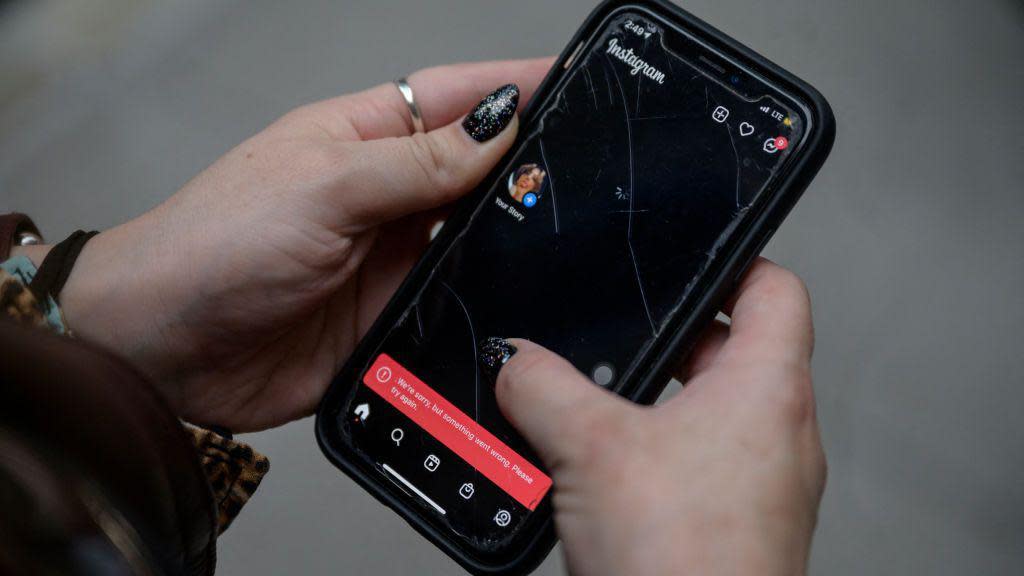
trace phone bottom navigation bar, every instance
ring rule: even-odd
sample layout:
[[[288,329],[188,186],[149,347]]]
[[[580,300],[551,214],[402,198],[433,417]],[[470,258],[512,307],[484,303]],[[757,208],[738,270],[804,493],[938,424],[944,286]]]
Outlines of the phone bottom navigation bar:
[[[529,510],[534,510],[551,487],[551,479],[540,470],[497,438],[386,354],[380,354],[363,378],[364,384]],[[508,520],[500,512],[494,521],[500,526],[507,525]],[[430,460],[424,465],[429,471],[440,464]]]

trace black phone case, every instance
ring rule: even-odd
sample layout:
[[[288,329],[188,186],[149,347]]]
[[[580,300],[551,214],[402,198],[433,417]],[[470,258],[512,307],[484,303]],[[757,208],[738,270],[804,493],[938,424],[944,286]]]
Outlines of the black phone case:
[[[638,366],[618,393],[638,403],[652,404],[667,385],[678,357],[689,353],[701,331],[713,318],[741,278],[814,177],[832,149],[836,124],[830,107],[822,95],[805,82],[667,0],[606,0],[587,17],[522,112],[520,134],[530,133],[526,126],[533,120],[538,105],[566,72],[564,65],[582,41],[586,41],[605,20],[622,9],[646,10],[678,26],[795,97],[809,112],[811,130],[799,154],[787,165],[767,193],[770,197],[748,225],[743,237],[721,264],[694,304],[676,315],[673,323],[656,340],[648,361]],[[398,305],[412,298],[493,185],[509,158],[504,158],[476,190],[461,201],[457,209],[408,276],[330,386],[317,413],[316,438],[327,458],[385,505],[397,512],[414,528],[471,573],[483,575],[527,574],[541,563],[557,541],[549,495],[534,513],[539,520],[523,528],[533,527],[533,534],[523,534],[516,553],[496,559],[482,559],[463,550],[453,538],[418,516],[416,510],[366,470],[339,435],[335,424],[346,394],[359,380],[359,375],[370,365],[375,348],[405,308]]]

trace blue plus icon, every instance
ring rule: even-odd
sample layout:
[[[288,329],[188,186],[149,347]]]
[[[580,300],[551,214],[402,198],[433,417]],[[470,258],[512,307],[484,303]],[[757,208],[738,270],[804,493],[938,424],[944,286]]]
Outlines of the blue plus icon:
[[[537,202],[537,196],[532,192],[524,195],[522,202],[526,207],[533,207]]]

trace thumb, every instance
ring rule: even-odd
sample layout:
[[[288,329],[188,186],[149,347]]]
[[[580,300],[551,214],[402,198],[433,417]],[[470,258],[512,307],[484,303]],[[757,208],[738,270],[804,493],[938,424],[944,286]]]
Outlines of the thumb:
[[[344,167],[345,182],[339,186],[345,191],[341,207],[347,224],[358,227],[371,226],[412,213],[434,208],[452,201],[474,188],[490,171],[514,141],[518,128],[517,107],[520,93],[516,85],[509,84],[499,88],[484,98],[464,119],[425,133],[353,143]]]
[[[587,378],[561,357],[536,344],[520,339],[503,340],[489,339],[485,344],[484,354],[488,354],[487,347],[501,341],[512,348],[511,355],[505,349],[505,355],[497,354],[498,358],[508,358],[497,378],[496,393],[499,406],[506,417],[537,451],[547,467],[553,471],[584,456],[588,446],[593,446],[595,439],[604,436],[598,432],[611,428],[614,423],[625,420],[626,412],[639,409],[627,401],[600,387]]]

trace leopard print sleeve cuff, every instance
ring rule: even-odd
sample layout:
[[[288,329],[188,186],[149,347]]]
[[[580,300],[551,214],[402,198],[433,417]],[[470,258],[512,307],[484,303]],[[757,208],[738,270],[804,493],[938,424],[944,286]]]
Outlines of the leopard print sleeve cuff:
[[[269,469],[269,460],[246,444],[227,438],[209,430],[187,427],[192,436],[193,443],[197,450],[205,475],[209,481],[218,514],[218,525],[220,534],[224,532],[256,490]]]

